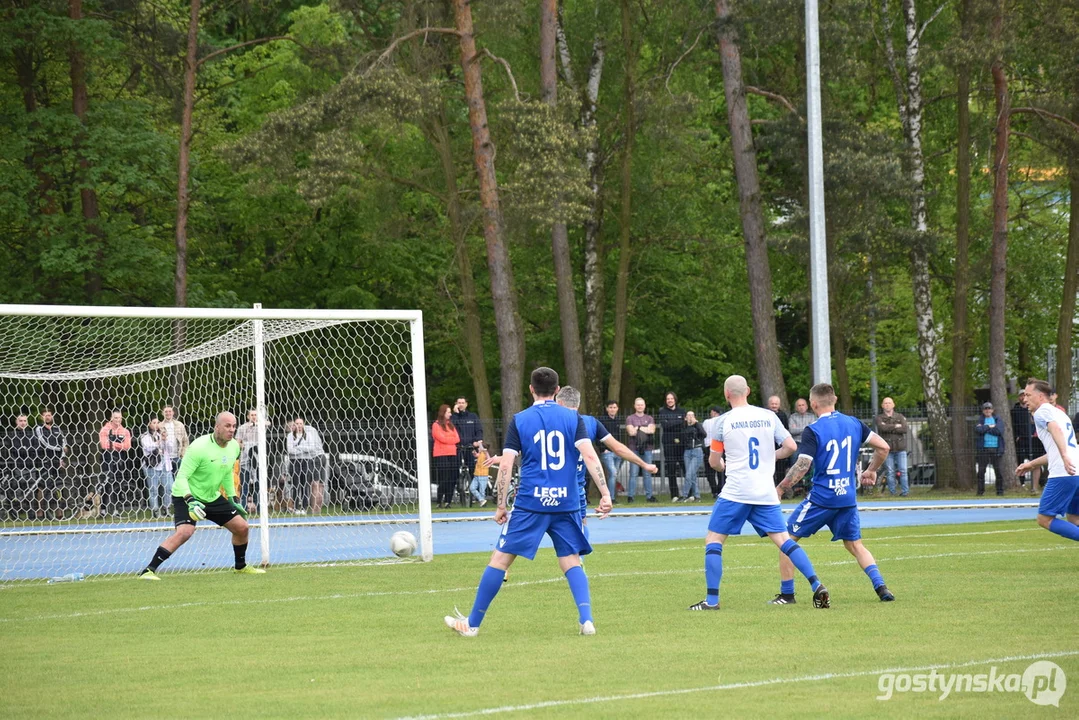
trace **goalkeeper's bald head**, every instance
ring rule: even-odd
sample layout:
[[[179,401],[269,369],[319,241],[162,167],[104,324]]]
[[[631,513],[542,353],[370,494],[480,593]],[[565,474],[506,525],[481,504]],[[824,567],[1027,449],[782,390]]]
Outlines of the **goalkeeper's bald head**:
[[[228,443],[234,437],[237,425],[237,421],[236,417],[232,412],[224,411],[217,415],[215,419],[214,434],[215,441],[222,446]]]

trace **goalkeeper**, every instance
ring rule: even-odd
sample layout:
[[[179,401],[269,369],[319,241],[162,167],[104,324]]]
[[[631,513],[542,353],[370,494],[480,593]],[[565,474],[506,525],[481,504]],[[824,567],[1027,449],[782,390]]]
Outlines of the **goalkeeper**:
[[[216,417],[213,434],[200,437],[189,445],[173,484],[173,500],[175,531],[158,547],[150,564],[138,576],[144,580],[160,580],[156,573],[157,568],[194,534],[197,520],[209,520],[229,530],[232,534],[232,544],[235,557],[235,572],[243,574],[263,574],[265,570],[248,566],[245,557],[248,544],[249,527],[245,518],[247,514],[235,496],[235,486],[233,482],[233,467],[240,454],[240,446],[234,438],[237,425],[236,417],[230,412],[222,412]]]

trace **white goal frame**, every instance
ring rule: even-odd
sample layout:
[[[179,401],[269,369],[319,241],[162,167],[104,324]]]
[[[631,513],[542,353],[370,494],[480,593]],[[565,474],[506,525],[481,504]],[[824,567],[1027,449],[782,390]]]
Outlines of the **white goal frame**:
[[[154,307],[27,305],[23,304],[0,304],[0,316],[181,320],[196,320],[205,319],[251,321],[254,338],[254,363],[256,408],[258,415],[258,458],[259,522],[251,524],[260,528],[261,565],[270,565],[271,553],[268,491],[267,426],[265,348],[263,340],[263,320],[363,321],[405,321],[409,323],[416,445],[416,465],[418,486],[419,556],[424,562],[433,560],[433,544],[429,450],[429,429],[427,424],[425,360],[423,342],[423,320],[421,310],[341,310],[267,309],[258,304],[249,309]]]

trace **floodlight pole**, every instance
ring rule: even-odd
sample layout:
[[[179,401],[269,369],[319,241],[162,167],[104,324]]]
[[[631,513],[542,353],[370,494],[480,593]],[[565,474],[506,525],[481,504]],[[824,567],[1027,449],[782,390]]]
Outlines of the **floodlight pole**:
[[[810,246],[811,329],[813,342],[812,375],[813,383],[831,383],[832,376],[829,319],[828,275],[824,197],[819,37],[818,0],[805,0],[807,98],[809,214]]]

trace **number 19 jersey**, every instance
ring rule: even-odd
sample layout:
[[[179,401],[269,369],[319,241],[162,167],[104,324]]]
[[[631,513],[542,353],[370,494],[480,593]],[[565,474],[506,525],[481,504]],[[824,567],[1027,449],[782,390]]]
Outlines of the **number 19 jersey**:
[[[859,449],[873,434],[869,427],[858,419],[836,412],[823,415],[804,429],[798,454],[811,458],[814,464],[813,483],[809,498],[814,505],[827,508],[839,508],[857,505],[856,493],[859,472],[858,463]]]
[[[576,410],[563,407],[551,400],[538,402],[514,416],[507,430],[504,446],[504,454],[521,456],[520,483],[514,507],[536,513],[577,512],[580,508],[577,468],[580,454],[578,448],[579,444],[590,442],[583,420]]]

